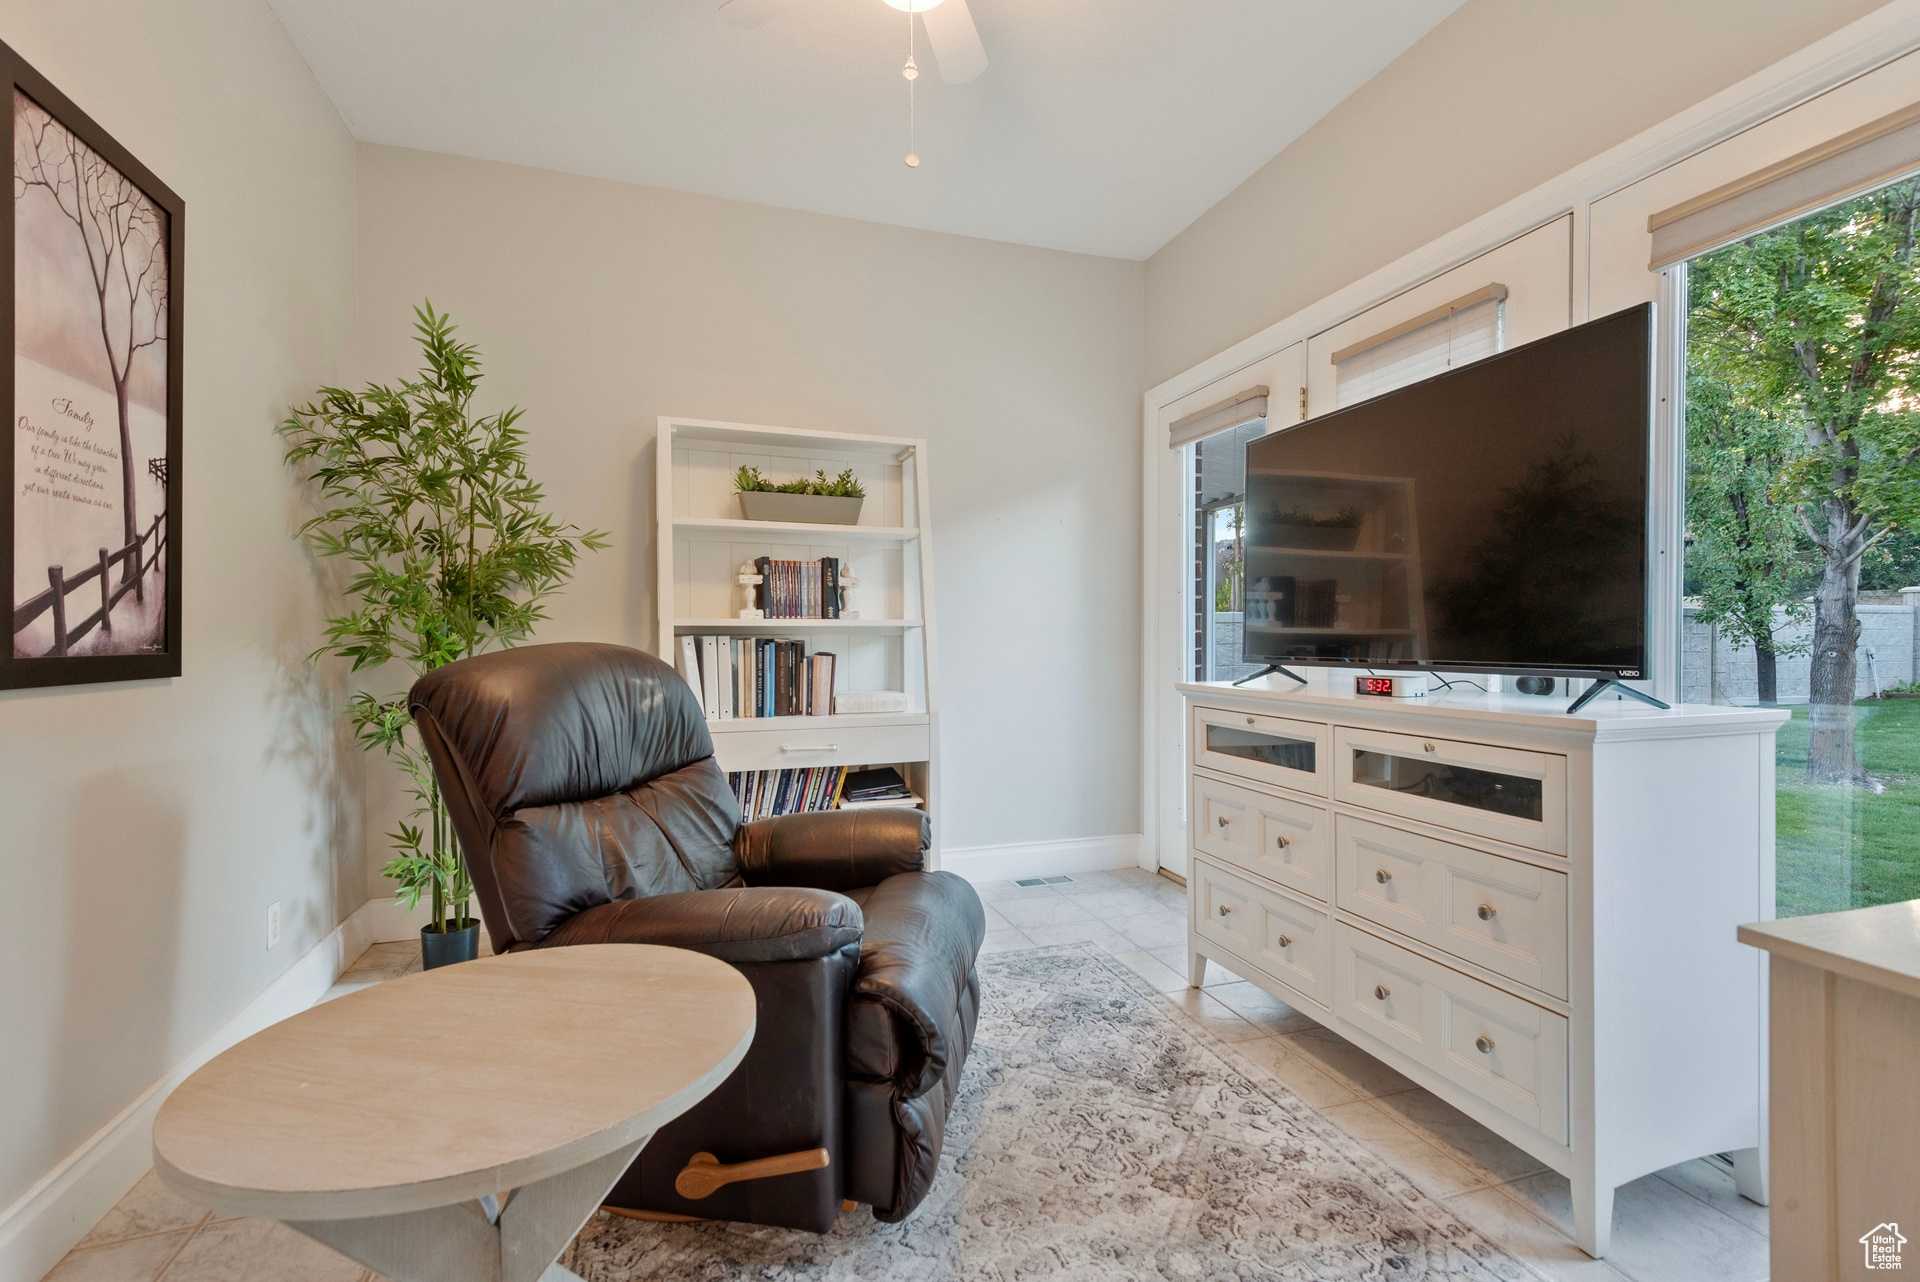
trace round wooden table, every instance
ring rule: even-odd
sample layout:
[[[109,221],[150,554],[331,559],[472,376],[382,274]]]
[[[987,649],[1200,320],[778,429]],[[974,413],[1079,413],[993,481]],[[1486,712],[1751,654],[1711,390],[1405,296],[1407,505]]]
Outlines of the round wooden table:
[[[719,1086],[747,1052],[755,1027],[755,995],[740,972],[701,953],[643,945],[592,945],[493,957],[402,977],[315,1007],[250,1037],[199,1068],[165,1101],[154,1123],[154,1166],[163,1180],[182,1196],[229,1213],[278,1219],[399,1282],[552,1282],[577,1276],[554,1262],[654,1132]]]

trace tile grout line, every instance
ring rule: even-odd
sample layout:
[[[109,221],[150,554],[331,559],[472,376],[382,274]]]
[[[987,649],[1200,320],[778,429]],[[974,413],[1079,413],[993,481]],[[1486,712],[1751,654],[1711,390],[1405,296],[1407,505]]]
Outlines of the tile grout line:
[[[101,1241],[76,1243],[70,1250],[70,1254],[97,1250],[162,1236],[187,1230],[197,1230],[213,1215],[213,1211],[206,1211],[201,1220],[192,1224],[179,1225],[169,1228],[130,1234]]]
[[[185,1237],[178,1248],[172,1253],[154,1276],[152,1282],[161,1282],[179,1257],[213,1219],[213,1212],[209,1211],[192,1229]]]

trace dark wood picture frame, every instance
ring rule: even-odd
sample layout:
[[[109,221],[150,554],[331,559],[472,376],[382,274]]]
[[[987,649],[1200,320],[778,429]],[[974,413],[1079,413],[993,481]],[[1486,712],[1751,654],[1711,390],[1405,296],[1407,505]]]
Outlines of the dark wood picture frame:
[[[16,509],[22,482],[16,474],[17,436],[0,455],[0,569],[8,583],[7,603],[13,620],[7,644],[0,648],[0,689],[55,686],[174,677],[182,672],[181,475],[183,430],[184,201],[7,45],[0,42],[0,73],[6,77],[10,174],[17,163],[15,93],[23,94],[116,170],[166,215],[166,410],[164,475],[155,474],[165,493],[164,516],[144,538],[67,577],[68,589],[57,594],[50,583],[15,582]],[[108,588],[110,565],[128,557],[152,556],[164,550],[165,648],[133,653],[16,657],[13,636],[57,605],[64,628],[66,591],[80,601],[99,600],[97,617],[80,605],[73,626],[79,631],[90,617],[108,618],[122,595]],[[16,199],[7,199],[0,211],[0,392],[17,434],[24,410],[16,399]],[[122,593],[141,581],[137,575],[122,584]],[[96,576],[102,585],[92,596],[88,589]]]

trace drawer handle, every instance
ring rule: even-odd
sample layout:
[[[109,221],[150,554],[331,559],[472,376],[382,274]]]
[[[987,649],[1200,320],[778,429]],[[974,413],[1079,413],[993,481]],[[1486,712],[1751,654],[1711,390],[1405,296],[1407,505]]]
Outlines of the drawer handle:
[[[1486,904],[1482,904],[1478,907],[1477,914],[1480,920],[1485,921],[1492,921],[1497,915],[1497,910],[1493,906]]]
[[[1390,997],[1390,989],[1384,985],[1376,985],[1374,992],[1376,999],[1384,1001]]]
[[[839,744],[811,745],[794,745],[782,744],[778,749],[783,753],[799,753],[832,752],[839,750]]]
[[[1222,815],[1217,817],[1218,826],[1223,829],[1229,826],[1230,821],[1227,816]]]
[[[1218,915],[1223,918],[1229,915],[1231,910],[1228,905],[1222,904],[1217,906]]]
[[[1495,1042],[1490,1038],[1483,1035],[1476,1038],[1475,1045],[1477,1050],[1483,1054],[1489,1054],[1495,1049]]]
[[[1392,873],[1384,869],[1377,869],[1375,875],[1376,882],[1383,885],[1389,883],[1392,879]]]
[[[1283,934],[1277,937],[1277,944],[1280,949],[1288,949],[1293,945],[1290,936]]]
[[[1279,848],[1287,848],[1291,843],[1289,838],[1283,835],[1277,835],[1275,839],[1276,846]]]
[[[1423,747],[1426,752],[1431,753],[1435,751],[1435,745],[1431,742],[1424,742]]]

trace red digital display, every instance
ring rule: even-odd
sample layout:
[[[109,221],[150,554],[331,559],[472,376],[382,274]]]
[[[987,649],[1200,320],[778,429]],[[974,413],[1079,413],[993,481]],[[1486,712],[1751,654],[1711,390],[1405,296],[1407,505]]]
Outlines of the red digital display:
[[[1360,688],[1360,693],[1391,696],[1394,692],[1393,678],[1371,676],[1359,678]]]

